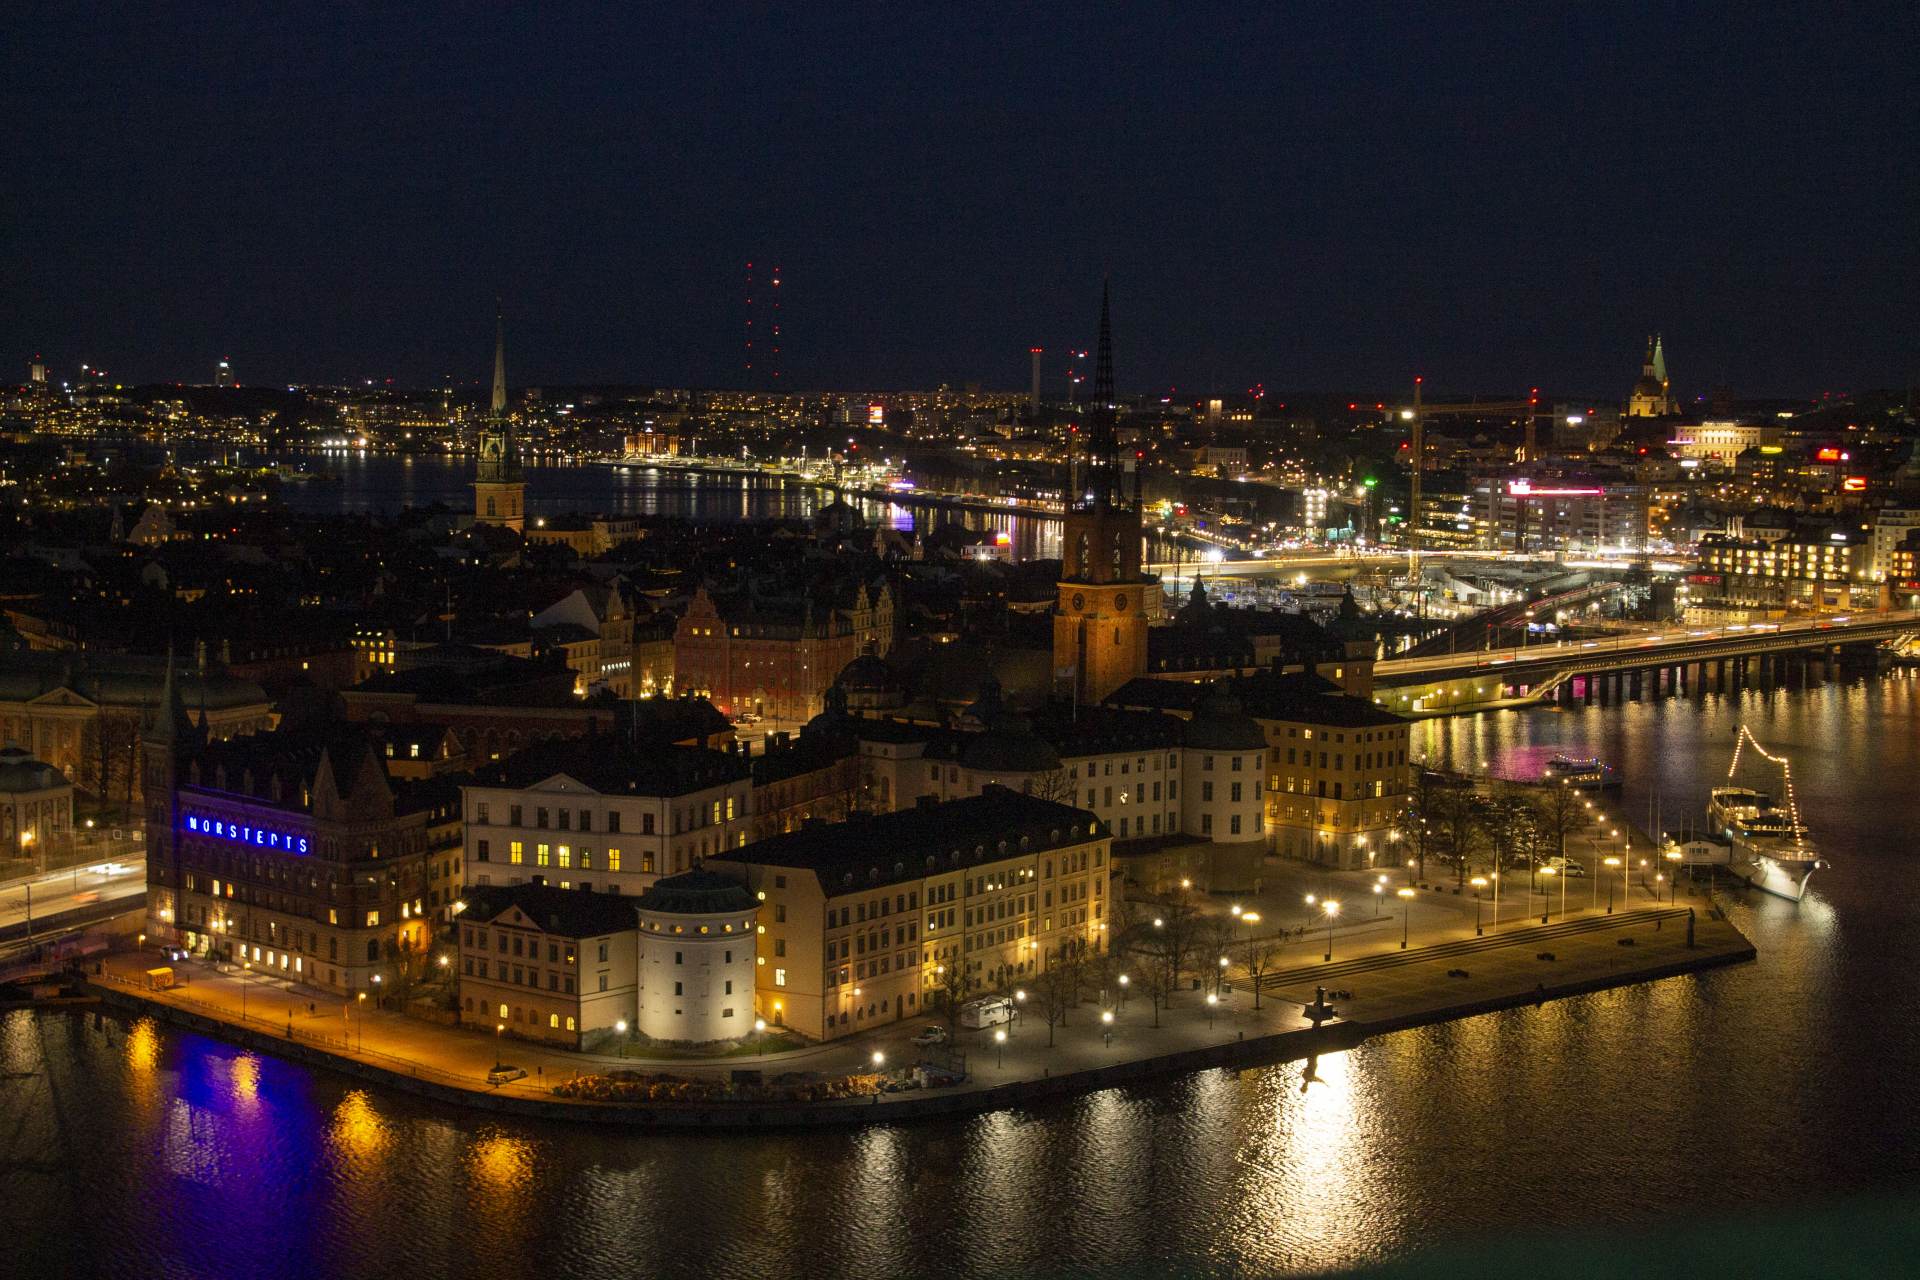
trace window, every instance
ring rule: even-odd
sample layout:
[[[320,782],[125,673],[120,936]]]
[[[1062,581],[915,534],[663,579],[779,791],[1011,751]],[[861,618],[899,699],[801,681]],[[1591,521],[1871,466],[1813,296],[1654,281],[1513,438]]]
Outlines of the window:
[[[513,865],[521,865],[524,861],[524,845],[522,841],[516,840],[510,842],[509,851],[509,862]]]
[[[775,923],[782,923],[786,922],[786,908],[784,904],[775,904]]]
[[[489,823],[489,804],[483,801],[478,803],[476,821],[480,824],[485,824]]]
[[[654,815],[650,812],[642,814],[642,834],[650,835],[654,833]]]
[[[727,980],[724,985],[725,985],[724,994],[730,995],[733,994],[733,984],[732,980]]]
[[[578,829],[582,832],[588,832],[592,830],[591,815],[591,811],[584,808],[579,811]]]
[[[619,833],[621,829],[621,813],[616,810],[610,810],[607,815],[607,832],[612,833]],[[583,829],[585,829],[585,824],[583,820]]]
[[[1204,780],[1201,784],[1201,799],[1203,803],[1210,803],[1213,799],[1213,782]]]
[[[621,869],[621,851],[617,848],[611,848],[607,851],[608,863],[607,870],[618,873]]]
[[[605,964],[608,960],[608,944],[603,942],[598,945],[598,961]]]
[[[498,1006],[498,1018],[503,1021],[509,1019],[509,1008],[507,1004],[503,1003]]]
[[[366,915],[366,926],[370,928],[378,927],[380,923],[380,913],[376,910],[369,910]]]
[[[674,987],[674,993],[677,997],[683,995],[683,983],[679,982],[675,982]]]
[[[510,806],[510,825],[517,826],[523,825],[523,811],[521,805],[515,804]],[[506,1016],[503,1005],[502,1017]]]
[[[558,1029],[559,1025],[559,1015],[556,1013],[549,1015],[549,1029]]]
[[[568,1016],[565,1021],[566,1030],[571,1032],[576,1030],[576,1024],[574,1016]]]
[[[489,843],[488,839],[479,839],[476,843],[476,860],[484,862],[490,861]]]
[[[783,987],[787,985],[785,968],[776,968],[774,972],[774,985],[777,987]]]
[[[535,825],[539,828],[547,828],[549,824],[549,815],[548,810],[544,807],[536,807],[536,820]]]
[[[556,847],[557,859],[557,866],[561,868],[569,868],[572,864],[572,852],[570,846],[562,844]]]
[[[550,846],[545,843],[537,843],[536,848],[536,866],[545,867],[550,866]]]

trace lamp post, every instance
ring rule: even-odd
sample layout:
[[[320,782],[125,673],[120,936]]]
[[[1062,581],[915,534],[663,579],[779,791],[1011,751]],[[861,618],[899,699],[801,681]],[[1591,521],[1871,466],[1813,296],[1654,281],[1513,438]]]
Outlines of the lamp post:
[[[1303,924],[1311,924],[1311,915],[1318,900],[1315,894],[1309,893],[1304,896],[1305,911],[1303,917]]]
[[[1669,901],[1671,905],[1677,902],[1677,888],[1679,864],[1683,861],[1684,854],[1675,850],[1666,853],[1665,857],[1673,864],[1671,868]]]
[[[1384,895],[1385,885],[1383,880],[1377,880],[1371,887],[1374,895],[1376,919],[1381,913],[1381,906]]]
[[[1403,887],[1396,891],[1398,896],[1403,902],[1403,938],[1400,945],[1403,950],[1407,948],[1409,940],[1411,900],[1415,897],[1416,891],[1409,887]]]
[[[1548,885],[1542,892],[1543,901],[1541,923],[1546,924],[1549,920],[1551,907],[1552,889],[1552,884],[1550,880]],[[1559,870],[1551,866],[1539,867],[1539,875],[1550,877],[1560,874]]]
[[[1112,1028],[1114,1020],[1113,1010],[1103,1010],[1101,1016],[1105,1046],[1110,1050],[1112,1038]]]
[[[1014,993],[1014,1018],[1013,1027],[1016,1031],[1023,1014],[1025,1003],[1027,999],[1027,993],[1024,988],[1017,988]]]
[[[1004,1052],[1007,1039],[1007,1032],[1003,1027],[995,1030],[995,1038],[997,1053],[997,1067],[1004,1068]]]
[[[756,1018],[753,1025],[757,1040],[757,1055],[763,1056],[765,1051],[765,1039],[766,1023],[763,1018]]]
[[[356,1050],[363,1048],[364,1044],[364,1003],[367,997],[365,991],[356,993],[355,1005],[359,1012],[356,1034]],[[504,1023],[498,1023],[496,1030],[496,1039],[504,1029]],[[496,1065],[498,1058],[498,1049],[496,1049]]]
[[[1215,989],[1217,993],[1222,988],[1230,962],[1228,955],[1221,955],[1218,959],[1217,970],[1215,978]]]
[[[1500,889],[1501,871],[1497,865],[1488,873],[1493,887],[1493,929],[1497,933],[1500,921]]]
[[[1327,949],[1324,960],[1330,962],[1332,958],[1333,946],[1333,929],[1335,919],[1339,913],[1340,904],[1336,901],[1329,899],[1323,905],[1328,927]]]
[[[1209,1026],[1210,1030],[1214,1025],[1214,1019],[1219,997],[1216,993],[1208,993],[1206,1000]]]
[[[1609,897],[1606,910],[1609,915],[1613,912],[1614,906],[1613,881],[1610,873],[1612,869],[1623,867],[1622,859],[1616,856],[1607,856],[1603,861],[1609,872],[1607,878],[1609,890]]]
[[[496,1029],[496,1040],[495,1069],[498,1070],[502,1065],[500,1051],[500,1043],[505,1029],[504,1022],[496,1022]]]
[[[1476,936],[1483,936],[1484,901],[1481,896],[1481,892],[1489,883],[1485,876],[1475,876],[1469,881],[1475,890],[1474,896],[1476,904]]]
[[[248,978],[251,967],[250,962],[243,960],[242,969],[243,970],[240,981],[242,996],[242,1018],[243,1024],[247,1019],[247,996]]]

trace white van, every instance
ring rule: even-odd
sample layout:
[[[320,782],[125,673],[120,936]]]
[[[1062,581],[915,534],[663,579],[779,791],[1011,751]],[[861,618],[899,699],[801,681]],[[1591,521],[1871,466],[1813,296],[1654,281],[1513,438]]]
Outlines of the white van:
[[[970,1028],[981,1028],[993,1026],[1011,1021],[1014,1015],[1013,1001],[1005,997],[989,997],[969,1002],[961,1007],[959,1020],[961,1025]]]

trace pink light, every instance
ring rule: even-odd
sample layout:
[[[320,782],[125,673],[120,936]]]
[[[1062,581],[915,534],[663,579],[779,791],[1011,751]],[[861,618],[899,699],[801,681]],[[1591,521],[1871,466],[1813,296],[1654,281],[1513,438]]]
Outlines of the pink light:
[[[1599,487],[1581,488],[1534,488],[1531,482],[1525,479],[1516,479],[1509,482],[1509,494],[1516,496],[1534,496],[1549,497],[1572,496],[1604,496],[1605,489]]]

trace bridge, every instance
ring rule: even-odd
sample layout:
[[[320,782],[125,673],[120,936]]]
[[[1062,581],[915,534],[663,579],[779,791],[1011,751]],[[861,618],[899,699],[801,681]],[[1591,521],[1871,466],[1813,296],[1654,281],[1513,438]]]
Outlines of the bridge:
[[[1738,624],[1708,628],[1675,628],[1598,640],[1568,641],[1451,655],[1386,659],[1374,668],[1375,701],[1396,711],[1433,712],[1520,701],[1615,699],[1622,696],[1736,688],[1745,683],[1779,681],[1790,669],[1804,676],[1809,665],[1822,668],[1837,661],[1841,650],[1909,642],[1920,633],[1920,611],[1898,610],[1770,623]]]

